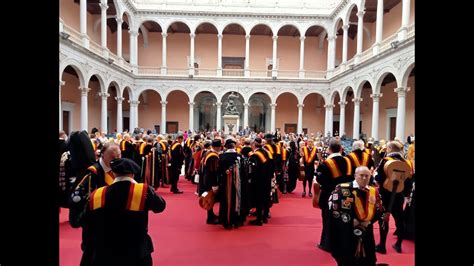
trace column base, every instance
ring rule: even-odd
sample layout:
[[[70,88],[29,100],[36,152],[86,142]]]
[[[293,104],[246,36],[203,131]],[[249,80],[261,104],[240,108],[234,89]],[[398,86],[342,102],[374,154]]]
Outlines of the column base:
[[[357,64],[360,62],[360,54],[359,53],[355,55],[354,58],[354,63]]]
[[[81,35],[82,45],[87,49],[89,49],[89,42],[90,44],[89,37],[86,35]]]
[[[380,47],[380,43],[375,43],[372,47],[373,52],[373,56],[377,55],[378,53],[379,55]]]
[[[162,65],[161,70],[161,75],[167,75],[167,67],[163,67]]]
[[[402,41],[406,39],[407,37],[408,28],[406,27],[401,27],[398,32],[398,41]]]
[[[109,59],[109,52],[110,52],[108,48],[106,47],[102,47],[102,54],[104,58]]]
[[[244,77],[250,77],[250,70],[249,69],[245,69],[244,73]]]
[[[190,78],[194,77],[195,74],[194,67],[193,68],[189,68],[189,70],[188,74]]]
[[[303,70],[299,70],[299,78],[301,79],[305,78],[305,71]]]
[[[223,72],[222,74],[222,68],[218,68],[216,73],[217,75],[217,77],[222,77]]]
[[[276,79],[278,75],[278,71],[276,70],[272,70],[272,79]]]

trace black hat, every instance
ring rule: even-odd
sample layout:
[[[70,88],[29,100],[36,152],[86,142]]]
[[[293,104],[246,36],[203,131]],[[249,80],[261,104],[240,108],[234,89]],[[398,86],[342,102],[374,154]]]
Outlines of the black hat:
[[[212,147],[221,147],[222,145],[222,143],[220,139],[214,139],[212,142]]]
[[[230,138],[225,141],[225,146],[227,146],[231,144],[231,143],[236,144],[236,141],[234,139]]]
[[[274,137],[274,135],[269,133],[265,134],[264,138],[267,139],[273,139]]]
[[[204,143],[204,148],[209,148],[211,145],[211,141],[210,140],[206,140]]]
[[[255,142],[259,144],[262,144],[262,139],[258,137],[254,139],[254,143]]]
[[[111,167],[113,172],[119,175],[122,174],[139,174],[141,170],[140,166],[132,160],[127,158],[118,158],[120,159],[115,159],[110,162]]]

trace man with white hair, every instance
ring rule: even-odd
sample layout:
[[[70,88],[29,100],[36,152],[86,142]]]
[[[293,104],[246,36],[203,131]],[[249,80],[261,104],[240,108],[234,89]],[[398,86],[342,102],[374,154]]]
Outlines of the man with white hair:
[[[348,183],[343,183],[336,186],[329,199],[330,223],[330,245],[332,255],[340,266],[353,265],[376,265],[375,239],[373,232],[373,224],[381,217],[384,212],[380,195],[377,188],[369,185],[371,175],[371,171],[365,166],[360,166],[355,169],[355,180]]]

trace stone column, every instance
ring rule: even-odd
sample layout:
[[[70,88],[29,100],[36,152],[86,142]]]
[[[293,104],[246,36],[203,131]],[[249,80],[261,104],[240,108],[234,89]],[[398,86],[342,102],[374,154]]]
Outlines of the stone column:
[[[190,36],[190,57],[189,74],[190,76],[194,76],[194,67],[195,59],[194,61],[195,47],[194,42],[195,38],[195,34],[193,33],[191,33]]]
[[[406,106],[406,93],[411,90],[409,89],[411,88],[398,87],[400,88],[395,88],[394,90],[398,95],[397,117],[396,120],[396,137],[400,139],[403,142],[405,138],[404,133],[405,135],[405,128]]]
[[[168,33],[164,32],[162,34],[162,59],[161,74],[163,75],[167,75],[167,48],[166,46]]]
[[[134,129],[138,127],[139,126],[138,119],[138,104],[141,102],[137,101],[130,101],[129,99],[130,107],[130,132],[132,132],[133,134]]]
[[[277,77],[277,42],[278,36],[274,36],[272,37],[273,41],[273,49],[272,62],[273,66],[272,71],[272,77]]]
[[[304,104],[299,104],[297,105],[298,109],[298,116],[297,133],[299,134],[303,132],[303,110]]]
[[[108,8],[107,1],[101,0],[101,3],[99,4],[101,8],[101,45],[104,52],[104,56],[108,57],[107,38],[107,16],[106,12]]]
[[[85,130],[89,132],[88,129],[88,92],[92,89],[85,87],[79,87],[79,89],[81,92],[81,130]]]
[[[382,98],[382,94],[371,94],[370,97],[373,98],[373,103],[372,118],[372,122],[371,137],[375,139],[373,140],[378,140],[379,118],[379,101],[381,96]]]
[[[166,101],[160,101],[160,102],[162,105],[161,122],[161,133],[164,134],[166,133],[166,120],[167,122],[166,113],[166,106],[168,102]]]
[[[357,53],[355,58],[355,62],[356,64],[359,63],[360,57],[363,51],[363,17],[365,13],[365,11],[360,11],[358,12],[357,13],[358,19],[357,42]]]
[[[335,42],[337,37],[335,35],[333,36],[328,36],[327,41],[328,39],[328,53],[327,66],[327,70],[330,71],[334,70],[335,64],[335,49],[336,47]]]
[[[99,97],[100,95],[102,100],[101,109],[101,132],[103,132],[108,133],[107,122],[107,98],[111,95],[108,93],[101,93],[103,92],[99,93]]]
[[[117,101],[117,132],[119,133],[123,132],[123,120],[122,101],[125,99],[122,97],[115,97],[115,98]]]
[[[270,130],[271,132],[275,132],[275,125],[276,115],[275,113],[277,104],[276,103],[272,103],[271,105],[270,103],[271,109],[271,126]]]
[[[194,131],[194,107],[195,103],[193,102],[188,102],[189,106],[189,130]]]
[[[222,41],[223,35],[221,34],[219,34],[217,35],[218,39],[218,58],[217,75],[218,77],[222,77]]]
[[[360,129],[359,124],[360,126],[360,101],[361,103],[363,99],[361,98],[355,98],[351,100],[354,102],[354,112],[353,131],[353,139],[359,139],[360,135],[359,133]]]
[[[301,36],[300,39],[300,57],[299,74],[299,78],[304,78],[305,75],[304,70],[304,42],[306,37],[305,36]]]
[[[407,37],[408,28],[410,11],[410,0],[402,0],[402,22],[400,30],[399,28],[398,39],[400,41],[405,40]]]
[[[116,18],[117,24],[117,55],[120,60],[122,60],[122,26],[123,20],[120,18]]]
[[[62,107],[61,90],[61,88],[64,84],[65,86],[65,81],[61,81],[60,79],[59,86],[59,130],[63,130],[63,122]]]
[[[250,77],[250,68],[249,70],[250,56],[249,50],[250,48],[250,35],[246,35],[245,37],[246,41],[245,52],[245,77]]]
[[[216,114],[216,127],[217,131],[220,131],[222,128],[221,124],[222,116],[221,108],[222,104],[221,102],[217,102],[216,105],[217,109]]]
[[[347,62],[348,46],[348,33],[349,25],[344,25],[342,26],[343,30],[343,44],[342,59],[342,63],[346,63]]]
[[[376,42],[374,43],[373,50],[373,55],[379,54],[380,44],[382,42],[383,30],[383,9],[384,7],[383,0],[377,0],[377,7],[376,26]]]
[[[130,30],[129,32],[130,36],[130,63],[132,66],[133,67],[137,67],[137,59],[138,51],[137,47],[138,39],[138,31],[134,31]]]
[[[244,108],[244,120],[243,129],[247,128],[249,125],[249,117],[248,110],[250,105],[249,103],[245,103],[243,104]]]
[[[346,106],[347,102],[339,102],[340,108],[340,112],[339,131],[339,135],[342,136],[345,134],[345,104]]]
[[[88,49],[89,47],[89,38],[87,34],[87,0],[80,0],[80,30],[82,42],[83,46]]]

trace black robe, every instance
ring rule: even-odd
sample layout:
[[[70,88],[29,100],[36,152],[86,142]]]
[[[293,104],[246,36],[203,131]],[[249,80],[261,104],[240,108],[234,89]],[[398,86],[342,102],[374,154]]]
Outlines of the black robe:
[[[370,192],[365,192],[353,187],[353,182],[337,185],[329,200],[329,212],[330,221],[329,225],[330,237],[330,247],[332,256],[335,258],[339,265],[370,265],[375,266],[376,261],[375,244],[375,240],[373,232],[373,223],[379,219],[384,211],[382,205],[381,198],[376,188],[372,187],[374,196],[370,199]],[[361,228],[360,225],[354,227],[354,219],[359,223],[363,221],[356,213],[356,195],[357,193],[357,198],[361,200],[363,208],[367,216],[365,220],[371,222],[360,232],[364,232],[360,237],[356,235],[354,229]],[[365,256],[355,256],[358,243],[361,238],[364,249]],[[369,217],[367,214],[370,207],[372,206],[373,216]],[[368,201],[372,201],[373,205],[369,207]]]
[[[242,158],[237,152],[224,152],[219,157],[218,179],[219,185],[219,221],[227,228],[233,225],[238,226],[240,221],[241,187],[241,180],[240,178]]]
[[[137,208],[130,207],[131,189],[132,182],[128,181],[120,181],[106,187],[103,206],[93,210],[90,201],[86,211],[83,223],[87,225],[93,233],[92,240],[93,244],[89,254],[81,260],[81,265],[137,265],[146,262],[152,263],[151,258],[151,254],[154,250],[151,238],[148,234],[148,211],[150,210],[157,214],[165,210],[166,204],[165,200],[160,196],[155,193],[153,188],[145,184],[139,184],[144,186],[141,192],[145,196],[140,200],[145,201]]]

